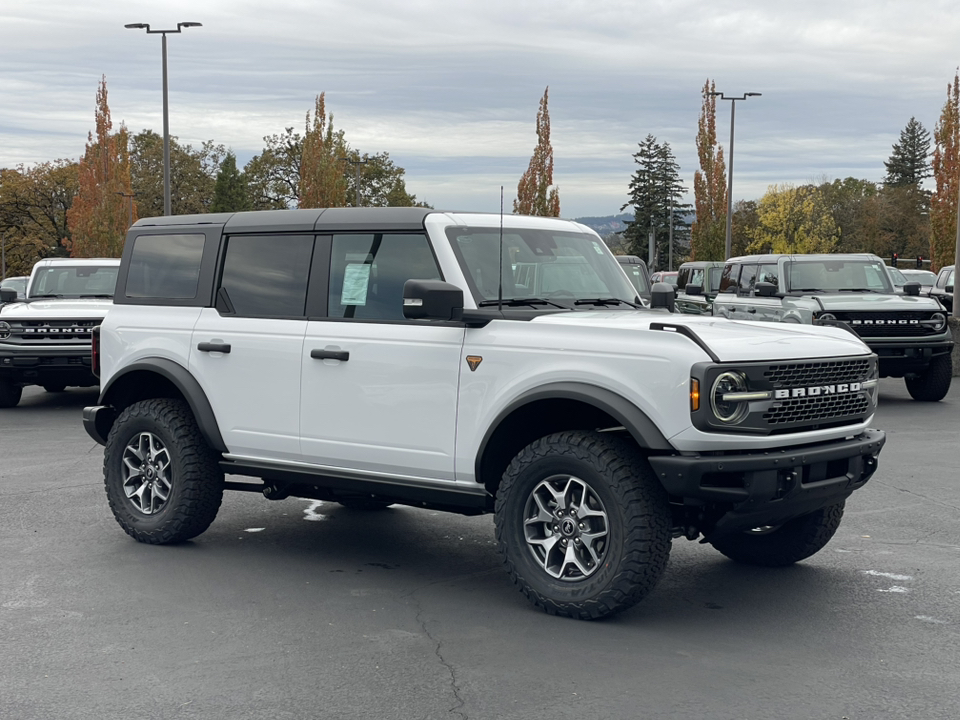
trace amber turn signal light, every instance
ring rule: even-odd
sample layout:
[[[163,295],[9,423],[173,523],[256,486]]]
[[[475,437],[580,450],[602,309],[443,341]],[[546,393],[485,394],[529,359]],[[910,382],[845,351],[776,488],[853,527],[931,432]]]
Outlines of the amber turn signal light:
[[[700,407],[700,387],[699,380],[691,377],[690,394],[691,411],[697,411]]]

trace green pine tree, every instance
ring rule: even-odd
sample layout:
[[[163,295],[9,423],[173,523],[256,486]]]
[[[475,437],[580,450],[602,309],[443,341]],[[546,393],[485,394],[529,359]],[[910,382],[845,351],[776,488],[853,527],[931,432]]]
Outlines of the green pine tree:
[[[235,155],[229,151],[221,164],[216,179],[213,199],[210,208],[210,212],[233,212],[249,210],[251,206],[245,175],[238,170]]]
[[[668,142],[658,143],[654,135],[648,135],[639,145],[639,151],[633,155],[638,166],[629,184],[629,200],[620,209],[633,208],[634,219],[624,232],[624,240],[631,253],[647,259],[649,248],[649,234],[652,228],[655,241],[655,269],[666,269],[668,256],[671,218],[673,225],[674,255],[675,266],[689,251],[689,224],[686,219],[691,209],[690,203],[683,203],[685,189],[679,175],[679,167]]]
[[[898,187],[908,185],[919,185],[925,179],[932,176],[930,161],[930,150],[931,144],[930,133],[912,116],[905,128],[900,132],[900,141],[893,145],[892,153],[888,161],[884,163],[887,171],[884,181],[885,186]]]

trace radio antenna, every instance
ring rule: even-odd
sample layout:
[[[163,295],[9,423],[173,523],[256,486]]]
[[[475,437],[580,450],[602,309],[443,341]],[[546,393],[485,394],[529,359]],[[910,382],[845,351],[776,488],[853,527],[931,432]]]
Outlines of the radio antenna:
[[[503,288],[503,194],[504,196],[503,186],[500,187],[500,217],[499,240],[499,271],[498,294],[498,312],[502,314]]]

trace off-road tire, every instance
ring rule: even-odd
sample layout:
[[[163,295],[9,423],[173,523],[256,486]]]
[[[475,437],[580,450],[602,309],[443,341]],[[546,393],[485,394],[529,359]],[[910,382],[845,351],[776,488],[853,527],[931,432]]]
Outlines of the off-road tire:
[[[54,383],[46,384],[42,386],[46,392],[51,393],[57,393],[64,392],[66,388],[66,384]]]
[[[132,404],[121,412],[108,436],[104,454],[104,483],[110,506],[117,521],[128,535],[140,542],[152,544],[168,544],[188,540],[204,532],[216,517],[224,492],[224,475],[218,464],[219,457],[206,443],[186,402],[173,399],[151,399]],[[143,514],[124,491],[124,453],[143,433],[149,433],[162,443],[169,455],[170,483],[169,495],[162,507],[153,514]]]
[[[0,408],[11,408],[17,406],[20,401],[22,394],[22,386],[6,380],[0,380]]]
[[[727,557],[737,562],[754,566],[779,567],[790,565],[812,556],[828,544],[839,526],[843,515],[844,502],[786,522],[778,527],[764,528],[727,535],[710,541],[714,548]]]
[[[933,358],[925,372],[920,376],[913,378],[905,378],[906,388],[913,399],[920,401],[936,402],[942,400],[948,392],[951,384],[952,370],[951,354],[945,354]]]
[[[628,609],[645,597],[657,584],[667,565],[671,544],[671,514],[667,495],[640,452],[628,441],[596,432],[568,431],[547,436],[531,443],[515,457],[505,472],[496,495],[495,514],[496,539],[508,573],[524,595],[536,606],[551,614],[580,619],[596,619]],[[525,510],[536,488],[554,476],[568,476],[586,484],[600,501],[606,514],[607,539],[601,561],[588,576],[576,579],[561,579],[551,575],[537,558],[525,535]]]

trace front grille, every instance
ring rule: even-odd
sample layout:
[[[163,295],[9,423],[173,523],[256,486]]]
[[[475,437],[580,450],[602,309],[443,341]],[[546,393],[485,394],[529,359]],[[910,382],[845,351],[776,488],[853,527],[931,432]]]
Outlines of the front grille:
[[[771,426],[786,424],[804,424],[835,420],[850,416],[866,415],[870,407],[870,403],[863,393],[785,399],[775,402],[763,416],[764,420]]]
[[[771,365],[763,374],[766,379],[774,388],[804,386],[861,381],[869,377],[873,361],[869,358],[850,359],[782,364]]]
[[[931,312],[905,311],[903,312],[842,312],[834,313],[838,320],[845,322],[861,337],[918,337],[937,334],[943,330],[937,331],[929,324],[923,324],[930,320]]]
[[[79,341],[90,342],[92,329],[103,321],[96,319],[64,320],[14,320],[8,321],[11,327],[7,341],[23,345],[36,345],[59,344]]]

